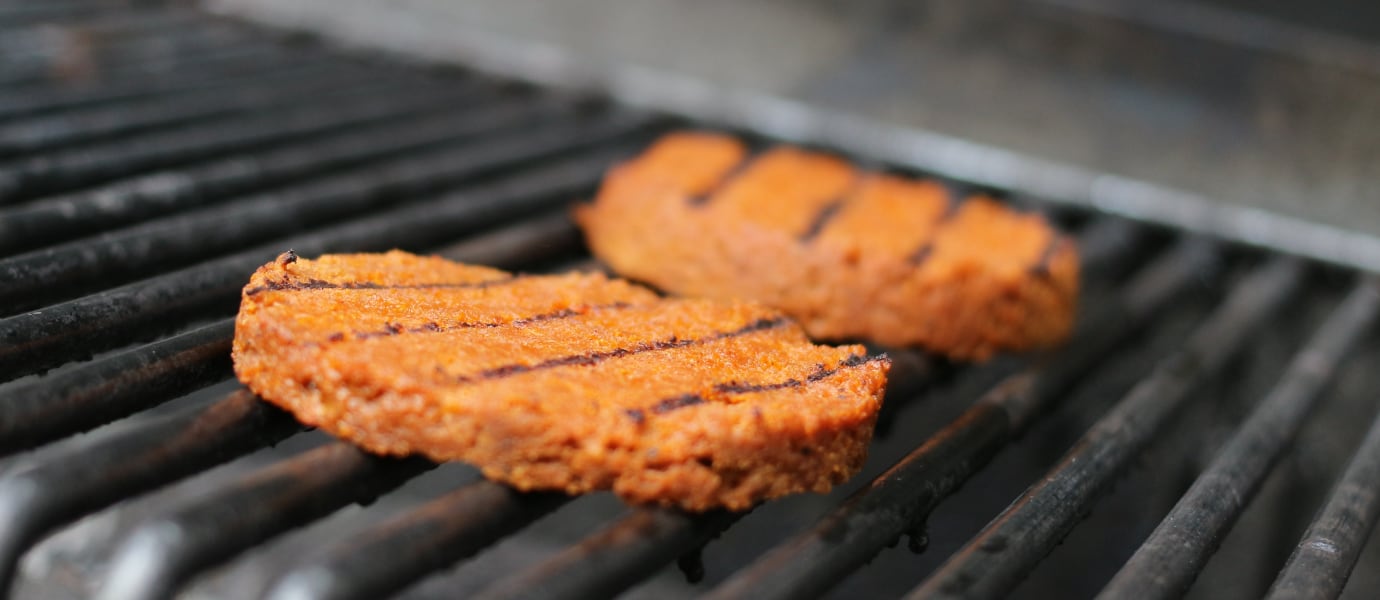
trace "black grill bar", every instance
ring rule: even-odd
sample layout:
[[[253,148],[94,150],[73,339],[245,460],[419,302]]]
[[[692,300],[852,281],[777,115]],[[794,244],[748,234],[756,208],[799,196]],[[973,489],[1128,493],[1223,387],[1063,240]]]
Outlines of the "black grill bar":
[[[203,48],[192,49],[175,54],[157,53],[153,57],[137,58],[106,64],[100,61],[84,65],[80,59],[73,65],[56,65],[52,68],[36,71],[9,73],[0,79],[0,85],[22,96],[30,92],[40,92],[55,89],[54,85],[77,85],[89,82],[112,80],[126,81],[152,79],[171,76],[180,76],[189,71],[222,64],[237,69],[260,69],[264,61],[272,60],[283,55],[281,48],[254,39],[235,43],[221,43]]]
[[[0,27],[29,26],[38,23],[48,22],[57,19],[65,19],[73,17],[86,17],[129,7],[121,3],[115,4],[103,4],[80,0],[70,1],[49,0],[42,2],[26,2],[21,5],[0,7]]]
[[[26,249],[60,242],[76,236],[211,203],[237,194],[335,169],[392,157],[407,151],[424,150],[483,129],[454,105],[393,116],[387,120],[264,152],[246,153],[177,170],[156,172],[63,196],[51,197],[0,210],[0,252]],[[472,102],[483,103],[489,91],[476,84]],[[508,101],[523,104],[518,97]]]
[[[100,425],[224,379],[232,375],[229,354],[234,331],[234,321],[226,319],[167,339],[84,364],[47,377],[0,389],[0,457]]]
[[[198,571],[218,563],[262,541],[355,502],[365,502],[436,466],[419,458],[397,459],[371,455],[348,443],[335,442],[251,473],[219,489],[215,496],[191,500],[143,524],[127,537],[115,555],[105,584],[98,598],[113,600],[159,599],[169,597],[176,586]]]
[[[86,145],[28,159],[0,169],[0,205],[43,194],[62,192],[150,169],[192,162],[224,153],[245,150],[302,136],[369,122],[416,110],[464,101],[469,91],[457,92],[423,86],[378,86],[377,93],[334,101],[327,105],[295,107],[267,114],[245,115],[122,140]]]
[[[446,188],[486,174],[618,138],[640,124],[614,115],[586,120],[570,119],[569,108],[542,99],[469,112],[469,135],[488,134],[479,139],[420,157],[404,157],[225,205],[148,222],[96,237],[0,260],[0,308],[24,309],[56,299],[55,294],[79,292],[197,261],[298,230],[305,224],[330,222],[372,209],[410,202],[434,190]],[[525,125],[526,131],[502,130]],[[565,122],[552,122],[564,115]]]
[[[535,264],[561,256],[569,256],[580,251],[581,234],[570,217],[565,207],[553,212],[526,220],[516,225],[485,234],[436,250],[436,254],[450,259],[473,264],[497,266],[504,269]]]
[[[92,352],[139,340],[165,330],[170,321],[191,316],[213,316],[234,311],[239,291],[252,271],[289,247],[307,256],[328,252],[385,250],[395,247],[421,249],[557,205],[593,188],[608,166],[633,152],[633,147],[615,146],[593,150],[572,159],[556,160],[495,183],[442,196],[436,200],[333,226],[46,308],[0,320],[0,381],[88,356]],[[652,125],[653,120],[629,114],[628,124]]]
[[[1280,381],[1133,556],[1104,589],[1098,598],[1176,598],[1186,592],[1270,471],[1296,435],[1339,364],[1371,326],[1380,307],[1380,296],[1371,281],[1358,286],[1293,360]]]
[[[1089,311],[1071,341],[1054,355],[1008,377],[989,390],[972,407],[803,534],[785,542],[722,584],[710,596],[718,598],[810,598],[829,588],[905,534],[919,537],[930,512],[1025,430],[1034,417],[1050,409],[1092,369],[1145,326],[1203,274],[1214,270],[1219,256],[1214,244],[1198,239],[1184,240],[1139,273],[1120,294],[1084,309]]]
[[[908,597],[915,598],[956,597],[971,598],[994,598],[1006,595],[1064,537],[1121,470],[1134,458],[1186,400],[1199,382],[1214,373],[1242,348],[1251,333],[1296,291],[1304,273],[1304,264],[1294,258],[1275,258],[1251,273],[1208,318],[1180,351],[1158,364],[1150,376],[1136,385],[1121,402],[1091,428],[1046,476],[1037,482],[953,556]]]
[[[178,335],[28,382],[0,389],[0,456],[69,435],[164,402],[178,395],[218,381],[231,373],[228,357],[234,330],[234,319],[227,318]],[[578,232],[563,211],[486,233],[437,251],[440,255],[463,262],[507,268],[521,267],[569,254],[578,247]]]
[[[182,97],[219,88],[234,87],[252,81],[266,70],[264,64],[253,70],[216,70],[213,63],[210,68],[187,70],[176,77],[159,77],[145,81],[114,81],[106,86],[84,87],[48,87],[21,95],[8,95],[0,98],[0,120],[7,121],[16,120],[20,117],[47,116],[72,110],[94,108],[155,98],[169,98]],[[315,63],[339,63],[330,59],[309,59],[295,58],[287,62],[288,69],[307,68]],[[270,72],[284,65],[282,61],[271,61],[268,66]]]
[[[651,573],[681,556],[702,546],[746,514],[721,511],[690,515],[678,511],[657,508],[637,510],[544,562],[529,569],[499,581],[474,596],[485,600],[541,598],[545,600],[613,597],[641,582]]]
[[[59,115],[28,119],[0,127],[0,158],[47,152],[81,143],[87,143],[261,109],[277,108],[307,101],[319,101],[321,96],[377,91],[381,83],[390,87],[393,82],[404,83],[417,79],[391,77],[377,69],[373,72],[350,65],[334,64],[296,65],[283,69],[269,69],[252,78],[242,78],[238,85],[224,89],[214,89],[117,105],[73,110]]]
[[[10,589],[19,557],[51,529],[122,500],[161,486],[275,442],[302,429],[293,417],[264,403],[248,392],[241,390],[209,406],[193,407],[152,420],[54,456],[44,456],[44,463],[0,477],[0,594]]]
[[[571,497],[556,493],[520,493],[506,486],[487,481],[480,481],[461,488],[340,542],[318,556],[295,566],[277,581],[265,596],[271,600],[365,600],[384,597],[405,587],[425,575],[472,555],[502,538],[524,527],[568,502]]]
[[[1355,455],[1267,594],[1268,600],[1332,599],[1340,596],[1351,572],[1380,516],[1380,492],[1375,484],[1380,478],[1380,416],[1377,417]]]

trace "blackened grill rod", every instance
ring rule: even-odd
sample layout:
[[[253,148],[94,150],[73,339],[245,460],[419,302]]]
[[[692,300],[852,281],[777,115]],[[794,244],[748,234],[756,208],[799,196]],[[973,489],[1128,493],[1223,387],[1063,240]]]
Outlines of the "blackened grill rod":
[[[574,598],[611,596],[632,586],[674,559],[691,552],[742,516],[726,513],[695,515],[660,509],[641,509],[546,561],[494,584],[482,593],[494,598],[542,597],[547,598]],[[1116,219],[1100,219],[1079,233],[1078,238],[1086,271],[1094,274],[1123,268],[1140,253],[1139,235],[1123,221]],[[920,388],[924,383],[916,380],[932,375],[932,371],[921,368],[903,374],[895,370],[888,384],[888,396],[894,391]],[[1171,258],[1188,260],[1171,264],[1179,271],[1189,271],[1181,279],[1185,280],[1204,260],[1192,260],[1181,253]],[[1139,302],[1153,302],[1152,298],[1169,294],[1141,286],[1131,296]],[[1006,361],[983,370],[998,372],[1009,370],[1013,362]],[[781,581],[775,576],[769,578],[771,590],[780,590]],[[583,560],[596,556],[598,560]]]
[[[243,476],[208,497],[194,498],[141,525],[128,535],[115,553],[105,583],[96,598],[112,600],[166,599],[189,576],[293,527],[301,526],[351,503],[367,501],[436,466],[419,458],[398,459],[373,456],[345,442],[334,442]]]
[[[74,85],[89,82],[118,81],[132,79],[149,79],[180,75],[192,69],[204,69],[214,65],[224,64],[233,68],[250,69],[262,66],[262,62],[284,55],[281,48],[255,40],[246,39],[243,43],[223,43],[170,56],[166,55],[140,60],[122,61],[104,65],[98,61],[88,65],[78,62],[71,67],[76,70],[70,73],[46,71],[0,74],[0,85],[16,96],[42,90],[52,90],[56,86]]]
[[[237,116],[203,124],[190,125],[128,139],[80,146],[0,166],[0,205],[51,193],[62,192],[150,169],[193,162],[229,152],[240,151],[290,140],[307,134],[324,132],[373,121],[414,110],[462,101],[471,90],[449,91],[432,86],[410,86],[400,89],[378,88],[376,94],[337,100],[314,106],[295,107],[267,114]]]
[[[572,599],[613,597],[641,582],[650,574],[689,552],[700,547],[746,514],[722,511],[693,515],[667,509],[638,509],[538,565],[497,582],[473,596],[484,600],[517,599]]]
[[[69,450],[61,456],[46,456],[43,463],[0,477],[0,596],[9,592],[18,562],[24,552],[55,527],[128,498],[266,446],[301,430],[301,426],[289,415],[262,402],[247,391],[239,391],[209,406],[191,407]]]
[[[1187,400],[1198,383],[1219,369],[1242,348],[1253,332],[1298,289],[1306,267],[1295,258],[1276,258],[1251,273],[1191,336],[1183,349],[1162,362],[1086,433],[1047,475],[1037,482],[954,555],[907,598],[995,598],[1007,595],[1045,555],[1071,530],[1115,477],[1146,445]]]
[[[230,376],[229,355],[235,320],[226,318],[181,334],[19,385],[0,389],[0,455],[51,441],[171,400],[178,395]],[[459,261],[505,268],[519,268],[575,252],[579,246],[578,234],[564,210],[493,231],[436,251],[440,255]]]
[[[1305,533],[1267,594],[1268,600],[1329,600],[1339,597],[1380,516],[1380,431],[1380,414],[1376,419],[1323,506]]]
[[[237,85],[235,78],[251,77],[264,70],[267,64],[290,64],[298,66],[346,62],[337,57],[289,55],[274,47],[261,45],[179,55],[178,62],[166,69],[143,73],[99,73],[94,81],[57,86],[46,84],[10,88],[0,100],[0,121],[33,115],[45,115],[84,107],[114,104],[167,94],[190,93],[227,85]]]
[[[507,168],[511,168],[617,138],[638,125],[616,116],[554,123],[558,117],[571,117],[568,105],[537,100],[476,110],[468,115],[473,140],[461,135],[456,144],[419,156],[406,156],[282,190],[277,190],[239,201],[140,224],[136,226],[0,260],[0,315],[8,308],[30,308],[75,292],[88,291],[200,260],[301,230],[305,224],[327,223],[372,210],[413,203],[430,193]]]
[[[0,456],[48,442],[73,433],[86,430],[224,379],[231,375],[229,355],[234,328],[233,320],[225,319],[173,337],[75,367],[69,370],[22,384],[0,389]]]
[[[391,82],[402,84],[416,81],[413,77],[396,78],[380,72],[337,63],[270,68],[252,78],[244,78],[237,86],[121,104],[113,107],[97,107],[70,111],[59,115],[27,119],[0,126],[0,159],[50,151],[78,144],[88,143],[258,110],[280,110],[293,104],[317,102],[324,96],[376,91],[381,83]]]
[[[379,251],[395,247],[421,249],[505,221],[567,203],[578,194],[591,190],[610,164],[632,153],[633,147],[618,145],[591,150],[575,158],[551,162],[481,187],[459,191],[419,205],[407,207],[293,237],[218,259],[32,312],[0,320],[0,381],[51,367],[164,331],[171,322],[191,316],[211,316],[233,312],[240,290],[253,270],[289,247],[306,256],[335,251]],[[652,119],[629,115],[628,120],[651,126]]]
[[[1281,379],[1172,510],[1097,597],[1106,600],[1121,598],[1178,598],[1186,592],[1301,427],[1338,366],[1372,325],[1380,308],[1380,296],[1371,281],[1358,286],[1295,357]]]
[[[160,77],[148,80],[124,79],[107,82],[98,86],[45,88],[21,95],[6,95],[0,98],[0,121],[11,121],[24,117],[44,116],[97,107],[108,107],[159,98],[168,99],[203,93],[211,90],[236,87],[253,81],[267,71],[307,69],[342,63],[340,59],[294,57],[290,59],[257,61],[253,69],[231,70],[227,72],[213,68],[205,68],[183,73],[173,77]]]
[[[465,102],[402,113],[343,132],[330,133],[270,151],[239,154],[180,169],[162,171],[121,180],[95,188],[0,209],[0,253],[56,244],[85,233],[108,229],[152,217],[188,210],[238,194],[344,167],[390,158],[405,152],[423,150],[474,132],[477,126],[465,114],[476,105],[493,100],[494,94],[481,82],[475,81]],[[508,102],[523,103],[521,99],[513,98]]]
[[[421,577],[473,554],[567,503],[572,497],[557,493],[522,493],[506,486],[488,481],[480,481],[461,488],[332,545],[328,551],[294,567],[273,584],[264,596],[270,600],[333,600],[382,598],[407,586]]]

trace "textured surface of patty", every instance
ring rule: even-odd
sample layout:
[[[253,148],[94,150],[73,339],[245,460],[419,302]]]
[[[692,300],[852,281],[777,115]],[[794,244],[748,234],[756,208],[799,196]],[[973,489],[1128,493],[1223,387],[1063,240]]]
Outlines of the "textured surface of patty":
[[[1018,213],[986,197],[958,197],[940,183],[860,170],[832,156],[781,146],[752,157],[734,137],[689,132],[667,135],[640,156],[610,171],[594,203],[578,208],[576,216],[594,253],[620,274],[677,294],[717,298],[750,298],[772,305],[801,321],[808,334],[819,339],[869,339],[892,345],[919,346],[960,359],[982,359],[1000,350],[1025,350],[1062,341],[1071,327],[1078,289],[1078,258],[1074,244],[1037,215]]]
[[[758,501],[800,491],[826,491],[861,468],[880,404],[889,363],[884,357],[868,358],[862,346],[812,346],[799,326],[774,310],[752,302],[662,299],[646,289],[598,274],[524,276],[394,251],[386,254],[330,255],[308,261],[287,253],[256,271],[243,293],[234,342],[235,373],[255,392],[313,425],[379,453],[465,461],[479,466],[487,476],[522,489],[560,489],[571,493],[610,488],[628,501],[679,506],[688,510],[744,509]]]

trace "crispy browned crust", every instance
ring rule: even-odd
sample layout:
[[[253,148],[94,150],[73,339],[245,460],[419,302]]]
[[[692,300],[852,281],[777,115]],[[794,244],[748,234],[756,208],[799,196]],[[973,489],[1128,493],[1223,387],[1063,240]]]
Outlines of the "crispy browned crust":
[[[609,488],[631,502],[672,505],[691,510],[747,508],[758,501],[800,491],[826,491],[861,468],[880,403],[889,361],[866,357],[862,346],[812,346],[797,324],[756,303],[661,299],[643,288],[596,274],[522,276],[394,251],[386,254],[325,256],[315,262],[286,255],[258,270],[244,292],[234,340],[235,373],[255,392],[306,422],[379,453],[465,461],[479,466],[488,477],[525,489],[557,489],[572,493]]]
[[[954,198],[941,184],[862,171],[827,155],[781,146],[752,159],[732,137],[703,133],[679,133],[665,136],[643,155],[610,171],[594,203],[577,209],[576,216],[594,253],[620,274],[677,294],[713,298],[751,298],[778,308],[800,321],[815,339],[869,339],[890,345],[919,346],[960,359],[983,359],[998,351],[1038,348],[1060,342],[1070,331],[1077,297],[1079,264],[1074,243],[1036,215],[1018,213],[984,197]]]

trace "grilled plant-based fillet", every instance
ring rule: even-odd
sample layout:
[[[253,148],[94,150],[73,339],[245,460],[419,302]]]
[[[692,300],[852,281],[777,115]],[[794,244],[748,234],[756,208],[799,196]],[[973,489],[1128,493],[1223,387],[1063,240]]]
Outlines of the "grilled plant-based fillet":
[[[808,333],[818,339],[871,339],[890,345],[919,346],[960,359],[982,359],[997,351],[1038,348],[1061,341],[1071,328],[1078,286],[1078,258],[1074,244],[1037,215],[1017,213],[987,197],[956,198],[940,183],[864,171],[828,155],[782,146],[750,158],[743,144],[725,135],[677,132],[661,139],[642,155],[610,171],[594,203],[578,208],[576,216],[594,253],[620,274],[684,296],[755,299],[780,309],[800,321]]]
[[[330,255],[311,261],[287,253],[256,271],[243,293],[234,342],[235,373],[255,392],[304,421],[378,453],[464,461],[480,466],[488,477],[525,489],[558,489],[571,493],[610,488],[628,501],[679,506],[688,510],[744,509],[761,500],[807,490],[823,492],[861,468],[880,404],[889,361],[866,356],[863,346],[812,346],[796,323],[755,302],[662,299],[646,289],[598,274],[526,276],[393,251],[386,254]]]

